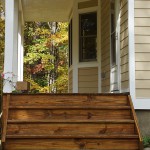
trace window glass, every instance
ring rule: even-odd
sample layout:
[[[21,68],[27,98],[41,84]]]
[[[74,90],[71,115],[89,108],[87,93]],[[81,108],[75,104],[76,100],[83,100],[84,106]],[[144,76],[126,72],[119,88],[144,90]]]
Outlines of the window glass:
[[[115,14],[115,1],[111,1],[111,64],[112,66],[116,65],[116,22],[115,19],[116,21]]]
[[[69,26],[69,68],[72,64],[72,37],[73,39],[72,34],[72,21],[71,19]]]
[[[91,12],[93,13],[84,14],[80,14],[80,21],[79,19],[80,25],[80,32],[79,36],[80,34],[79,40],[80,38],[79,44],[80,42],[80,62],[87,61],[92,61],[96,60],[97,56],[97,13],[95,12]]]

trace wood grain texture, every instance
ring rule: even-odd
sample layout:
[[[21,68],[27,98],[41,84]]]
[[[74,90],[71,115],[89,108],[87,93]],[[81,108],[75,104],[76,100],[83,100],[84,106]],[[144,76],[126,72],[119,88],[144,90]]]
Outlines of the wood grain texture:
[[[133,106],[130,102],[127,94],[57,94],[39,94],[35,95],[21,94],[13,94],[9,95],[5,94],[4,97],[5,101],[5,105],[3,105],[3,109],[5,108],[9,108],[8,119],[6,116],[6,127],[3,129],[6,129],[5,138],[6,136],[6,141],[2,143],[5,150],[84,150],[82,149],[89,150],[141,150],[141,140],[138,133],[137,123],[135,118],[133,115]],[[11,99],[8,104],[6,98]]]
[[[103,120],[107,117],[109,117],[109,119],[131,119],[130,116],[131,110],[129,109],[121,109],[121,108],[117,110],[118,109],[113,109],[107,110],[109,109],[99,110],[98,108],[94,110],[90,109],[89,110],[85,109],[59,110],[60,109],[53,110],[47,109],[49,110],[37,109],[36,110],[30,109],[13,109],[9,110],[9,120],[27,120],[27,119],[31,120],[35,119],[36,120],[49,120],[51,121],[60,120],[58,119],[63,120],[63,119],[67,121],[68,120],[75,120],[73,121],[80,119],[84,121],[89,120]]]
[[[2,120],[2,143],[5,142],[6,138],[7,126],[8,115],[9,107],[10,98],[10,94],[9,94],[3,97],[3,107],[2,111],[3,109]]]
[[[128,134],[134,135],[134,129],[135,127],[133,123],[132,124],[124,123],[123,124],[119,123],[112,123],[114,124],[108,123],[58,123],[35,123],[29,124],[31,123],[18,124],[14,124],[14,123],[12,124],[8,124],[7,131],[7,135],[34,135],[38,136],[41,135],[46,136],[44,135],[51,136],[68,136],[72,135],[73,136],[79,136],[98,135],[104,135],[117,134],[121,135]]]
[[[138,140],[136,139],[119,139],[119,141],[116,139],[58,139],[60,140],[52,139],[41,139],[37,140],[37,139],[31,141],[30,139],[15,139],[11,140],[9,139],[7,144],[5,146],[5,150],[38,150],[79,150],[119,150],[138,150]]]
[[[80,94],[82,95],[67,95],[62,96],[60,95],[34,95],[36,96],[28,95],[13,95],[10,102],[10,106],[105,106],[103,105],[107,106],[109,102],[109,106],[121,106],[127,105],[127,96],[118,95],[114,96],[107,96],[89,95],[84,95]]]

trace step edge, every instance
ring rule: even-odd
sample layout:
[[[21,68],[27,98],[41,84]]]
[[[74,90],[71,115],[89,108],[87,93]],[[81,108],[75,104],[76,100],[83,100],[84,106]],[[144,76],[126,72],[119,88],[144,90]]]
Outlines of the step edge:
[[[116,124],[123,123],[127,124],[126,123],[130,124],[134,124],[135,122],[134,120],[130,119],[126,120],[84,120],[86,121],[82,120],[76,120],[78,121],[72,120],[55,120],[57,121],[53,120],[49,121],[51,120],[8,120],[7,123],[10,124],[10,123],[14,124],[18,124],[21,123],[19,124],[26,123],[71,123],[69,124],[78,123],[84,123],[82,124],[90,123],[94,124],[95,123],[99,124],[101,123]]]

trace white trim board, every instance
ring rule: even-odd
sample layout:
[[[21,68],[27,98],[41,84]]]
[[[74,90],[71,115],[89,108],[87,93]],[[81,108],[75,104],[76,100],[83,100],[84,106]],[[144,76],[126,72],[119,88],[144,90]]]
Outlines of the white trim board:
[[[150,110],[150,99],[141,99],[139,98],[133,101],[134,107],[136,110]]]
[[[136,103],[135,99],[136,101],[135,94],[135,40],[134,25],[134,0],[128,0],[128,27],[129,37],[128,35],[129,39],[129,88],[134,105]]]

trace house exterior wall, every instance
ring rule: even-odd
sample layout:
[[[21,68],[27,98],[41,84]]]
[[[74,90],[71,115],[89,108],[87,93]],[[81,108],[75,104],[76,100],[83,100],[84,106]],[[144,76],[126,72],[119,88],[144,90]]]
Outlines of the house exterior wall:
[[[150,1],[136,0],[135,1],[135,66],[136,64],[135,71],[135,75],[136,91],[136,98],[150,98]]]
[[[126,93],[129,89],[129,64],[128,49],[128,45],[129,41],[128,36],[128,0],[121,0],[120,3],[120,56],[121,78],[121,91],[126,91]]]
[[[102,0],[104,1],[101,1],[101,64],[102,80],[102,92],[110,92],[110,1],[106,0],[107,1]]]
[[[72,55],[73,59],[72,64],[69,69],[69,93],[100,93],[101,91],[101,69],[100,65],[101,67],[100,44],[100,19],[100,0],[86,0],[88,1],[82,0],[76,0],[72,11],[70,15],[70,19],[68,20],[72,20],[73,37],[72,42]],[[97,32],[97,60],[84,62],[80,62],[79,59],[79,15],[82,14],[90,13],[91,12],[97,12],[97,27],[98,25]]]
[[[98,93],[98,67],[89,67],[87,68],[79,68],[78,73],[78,79],[79,93]]]

